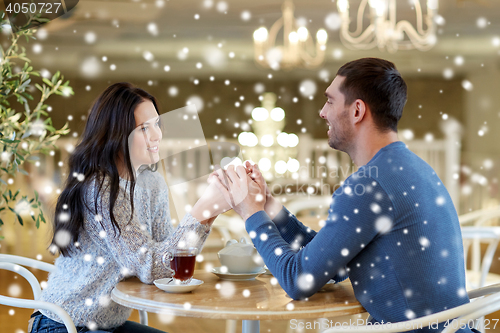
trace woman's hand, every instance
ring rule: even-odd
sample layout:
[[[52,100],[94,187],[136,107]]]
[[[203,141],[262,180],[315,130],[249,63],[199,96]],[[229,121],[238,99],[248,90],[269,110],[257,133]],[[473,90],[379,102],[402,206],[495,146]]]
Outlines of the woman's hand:
[[[227,211],[231,209],[231,207],[226,201],[222,193],[217,188],[216,184],[212,183],[207,188],[203,194],[193,207],[191,211],[191,215],[203,224],[207,223],[211,225],[215,219],[218,215]]]
[[[283,206],[280,201],[274,198],[271,193],[257,164],[252,165],[249,161],[245,161],[245,167],[247,172],[252,179],[265,188],[266,197],[266,201],[264,209],[269,217],[272,219],[282,210]]]
[[[246,221],[250,216],[259,211],[264,210],[265,202],[265,183],[260,182],[260,184],[252,179],[247,173],[247,170],[242,166],[235,167],[230,165],[226,171],[219,171],[214,174],[218,176],[211,175],[211,178],[215,180],[215,184],[222,194],[227,203]]]

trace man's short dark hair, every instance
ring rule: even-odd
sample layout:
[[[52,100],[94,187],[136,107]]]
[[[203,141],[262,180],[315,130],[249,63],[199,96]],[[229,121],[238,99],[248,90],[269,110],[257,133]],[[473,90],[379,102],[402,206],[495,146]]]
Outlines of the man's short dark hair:
[[[371,111],[375,124],[380,131],[385,132],[391,130],[397,132],[397,124],[402,115],[403,109],[407,100],[407,86],[401,75],[392,62],[377,58],[364,58],[345,63],[338,71],[336,75],[346,77],[340,87],[340,91],[345,95],[345,104],[350,105],[357,99],[361,99],[367,104]]]

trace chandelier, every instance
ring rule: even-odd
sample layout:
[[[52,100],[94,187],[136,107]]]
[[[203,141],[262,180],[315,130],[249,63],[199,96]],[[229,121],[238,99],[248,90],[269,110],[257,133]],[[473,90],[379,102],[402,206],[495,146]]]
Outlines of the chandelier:
[[[437,40],[435,32],[436,28],[436,20],[440,18],[437,14],[438,6],[438,0],[427,0],[426,10],[428,10],[424,16],[420,0],[410,0],[410,4],[413,5],[416,16],[416,28],[407,20],[396,21],[396,0],[362,0],[358,8],[357,16],[356,29],[354,32],[350,32],[349,28],[351,20],[349,14],[350,5],[348,0],[338,0],[337,3],[338,10],[342,21],[340,31],[341,40],[346,47],[356,50],[365,50],[377,47],[382,51],[385,47],[391,54],[399,50],[404,50],[417,49],[422,51],[426,51],[430,49],[435,45]],[[363,19],[367,4],[370,12],[370,23],[367,28],[363,30]],[[424,30],[424,23],[426,27]]]
[[[275,93],[264,93],[261,107],[254,108],[252,112],[252,128],[254,132],[241,132],[238,137],[238,141],[243,148],[243,156],[247,159],[257,162],[266,180],[271,180],[277,177],[284,177],[298,172],[300,167],[299,161],[295,158],[298,152],[299,137],[293,133],[287,133],[282,131],[285,125],[285,111],[281,108],[275,105],[277,99]]]
[[[316,34],[316,44],[313,39],[308,30],[305,26],[297,27],[294,16],[294,6],[291,0],[285,0],[282,7],[282,17],[273,24],[269,31],[265,27],[261,27],[255,31],[253,35],[254,41],[255,59],[257,63],[263,67],[275,69],[289,69],[295,67],[315,68],[322,64],[324,57],[328,35],[324,29],[319,29]],[[283,29],[283,45],[276,45],[277,36],[282,27]]]

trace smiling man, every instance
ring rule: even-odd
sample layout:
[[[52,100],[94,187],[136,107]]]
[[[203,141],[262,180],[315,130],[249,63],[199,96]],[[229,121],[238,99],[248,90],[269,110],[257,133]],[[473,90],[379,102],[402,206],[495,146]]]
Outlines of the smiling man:
[[[446,189],[432,168],[408,149],[397,137],[397,125],[402,115],[407,96],[407,86],[393,63],[382,59],[364,58],[347,63],[339,69],[337,75],[325,93],[327,100],[320,114],[329,126],[328,135],[329,144],[332,148],[346,152],[359,168],[334,194],[325,226],[318,233],[306,227],[275,199],[270,194],[258,168],[247,166],[252,172],[252,180],[241,167],[228,169],[226,180],[217,178],[218,186],[228,200],[248,191],[246,198],[233,208],[246,222],[246,228],[265,263],[287,293],[294,299],[303,299],[311,296],[330,280],[340,281],[349,277],[357,299],[372,316],[372,323],[393,323],[420,317],[468,303],[469,299],[465,289],[465,274],[461,232],[456,211]],[[445,325],[433,325],[414,332],[440,332]],[[468,327],[458,332],[472,332]]]

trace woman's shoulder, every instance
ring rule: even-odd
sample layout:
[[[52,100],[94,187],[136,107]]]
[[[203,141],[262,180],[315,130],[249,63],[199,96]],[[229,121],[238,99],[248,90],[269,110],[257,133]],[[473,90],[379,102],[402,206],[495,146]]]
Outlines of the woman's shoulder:
[[[158,171],[154,171],[150,169],[143,169],[136,176],[134,190],[135,194],[141,192],[145,194],[168,192],[168,187],[163,176]],[[86,190],[87,197],[107,197],[110,193],[113,181],[109,175],[93,175]],[[119,198],[123,196],[128,199],[131,182],[123,178],[119,178],[119,190],[118,188]]]
[[[137,173],[136,182],[136,188],[151,190],[164,191],[168,190],[168,188],[164,178],[159,171],[150,169],[151,168],[147,168]]]

